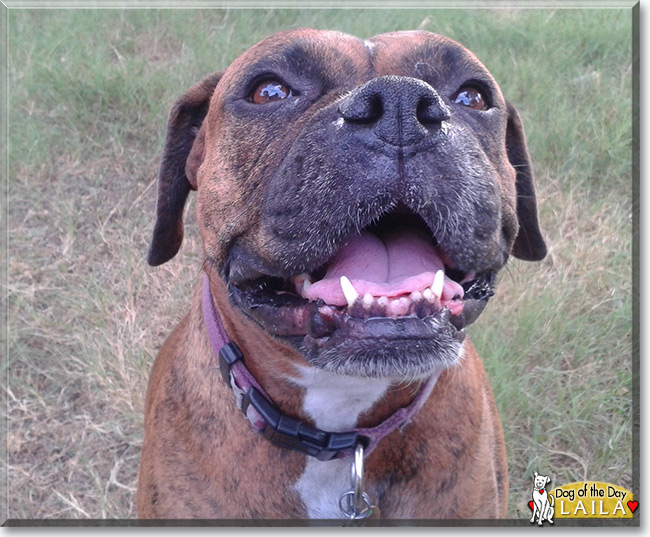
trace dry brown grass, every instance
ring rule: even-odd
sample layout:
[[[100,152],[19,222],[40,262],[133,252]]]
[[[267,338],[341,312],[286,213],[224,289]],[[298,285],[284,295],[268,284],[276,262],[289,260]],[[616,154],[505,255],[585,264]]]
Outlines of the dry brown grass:
[[[197,274],[198,263],[187,262],[198,255],[199,249],[189,217],[189,239],[184,246],[184,261],[174,261],[161,270],[151,271],[143,268],[153,199],[150,183],[132,181],[131,170],[106,163],[91,163],[91,169],[103,169],[111,179],[113,188],[73,188],[72,192],[57,192],[47,196],[29,187],[29,179],[13,190],[10,220],[11,247],[9,264],[11,305],[10,309],[12,350],[11,380],[8,389],[11,422],[8,446],[12,490],[24,490],[26,494],[10,495],[9,510],[12,518],[89,517],[134,516],[134,495],[142,429],[142,413],[147,374],[157,348],[184,308],[185,291]],[[73,163],[63,161],[52,170],[59,186],[88,182],[88,177]],[[141,177],[156,176],[153,162],[149,169],[140,171]]]

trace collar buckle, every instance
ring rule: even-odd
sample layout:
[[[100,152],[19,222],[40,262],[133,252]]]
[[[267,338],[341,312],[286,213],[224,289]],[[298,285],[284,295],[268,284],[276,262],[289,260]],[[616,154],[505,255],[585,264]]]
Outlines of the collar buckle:
[[[302,421],[283,414],[255,387],[251,387],[244,396],[242,409],[246,413],[250,404],[262,418],[266,424],[260,433],[272,443],[278,446],[302,452],[323,461],[331,460],[336,457],[339,453],[351,450],[361,441],[360,436],[356,431],[346,432],[328,432],[311,426]]]
[[[236,385],[243,393],[240,408],[246,417],[261,434],[272,443],[278,446],[298,451],[314,457],[322,461],[326,461],[353,451],[358,443],[367,443],[367,439],[356,431],[342,432],[328,432],[311,426],[302,421],[283,414],[259,388],[237,375],[238,370],[232,366],[241,361],[237,368],[243,367],[243,354],[235,343],[229,342],[219,350],[219,368],[224,381],[233,389]]]
[[[218,353],[219,363],[219,369],[224,382],[229,385],[231,381],[231,369],[234,363],[241,360],[243,363],[243,354],[237,345],[231,342],[229,342],[222,346]]]

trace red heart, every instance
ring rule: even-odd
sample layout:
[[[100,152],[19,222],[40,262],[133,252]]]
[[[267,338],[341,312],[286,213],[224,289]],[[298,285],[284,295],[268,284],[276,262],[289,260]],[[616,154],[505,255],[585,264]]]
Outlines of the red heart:
[[[540,489],[539,492],[541,494],[545,493],[544,492],[544,489]]]
[[[631,512],[634,513],[636,509],[638,506],[638,501],[628,501],[627,504]]]
[[[534,503],[532,500],[528,502],[528,504],[531,510],[534,509]]]

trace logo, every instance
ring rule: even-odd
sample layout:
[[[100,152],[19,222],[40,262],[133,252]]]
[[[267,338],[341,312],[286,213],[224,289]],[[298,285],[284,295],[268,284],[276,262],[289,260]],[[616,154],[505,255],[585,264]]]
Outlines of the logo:
[[[530,520],[531,523],[534,523],[537,516],[537,525],[542,526],[543,521],[547,521],[553,525],[554,507],[554,496],[548,493],[545,489],[546,485],[551,481],[550,477],[538,474],[535,470],[534,474],[532,495],[532,499],[528,504],[533,510],[533,514]]]
[[[591,481],[576,482],[556,487],[547,492],[546,487],[550,482],[552,478],[534,472],[532,498],[527,504],[533,512],[530,522],[541,526],[545,521],[552,525],[555,519],[607,519],[634,518],[634,514],[640,503],[634,500],[632,492],[620,486],[605,482]]]

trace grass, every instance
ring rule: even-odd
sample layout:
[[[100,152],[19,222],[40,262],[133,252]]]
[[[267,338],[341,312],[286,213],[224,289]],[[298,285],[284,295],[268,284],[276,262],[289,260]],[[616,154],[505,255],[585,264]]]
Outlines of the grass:
[[[191,207],[187,213],[186,238],[179,256],[159,269],[148,268],[144,260],[153,220],[156,174],[168,108],[179,94],[207,73],[224,67],[250,45],[273,31],[296,26],[339,29],[363,37],[390,30],[421,28],[442,33],[467,45],[489,67],[524,119],[536,175],[542,225],[550,248],[548,257],[541,263],[512,262],[501,277],[499,292],[470,334],[485,362],[502,419],[508,448],[511,518],[526,517],[532,471],[553,475],[555,485],[582,479],[607,481],[632,488],[632,458],[631,103],[631,12],[627,10],[502,10],[239,10],[13,10],[9,12],[9,106],[8,427],[9,518],[134,518],[134,503],[147,375],[158,347],[188,307],[188,291],[200,273],[201,247]]]

